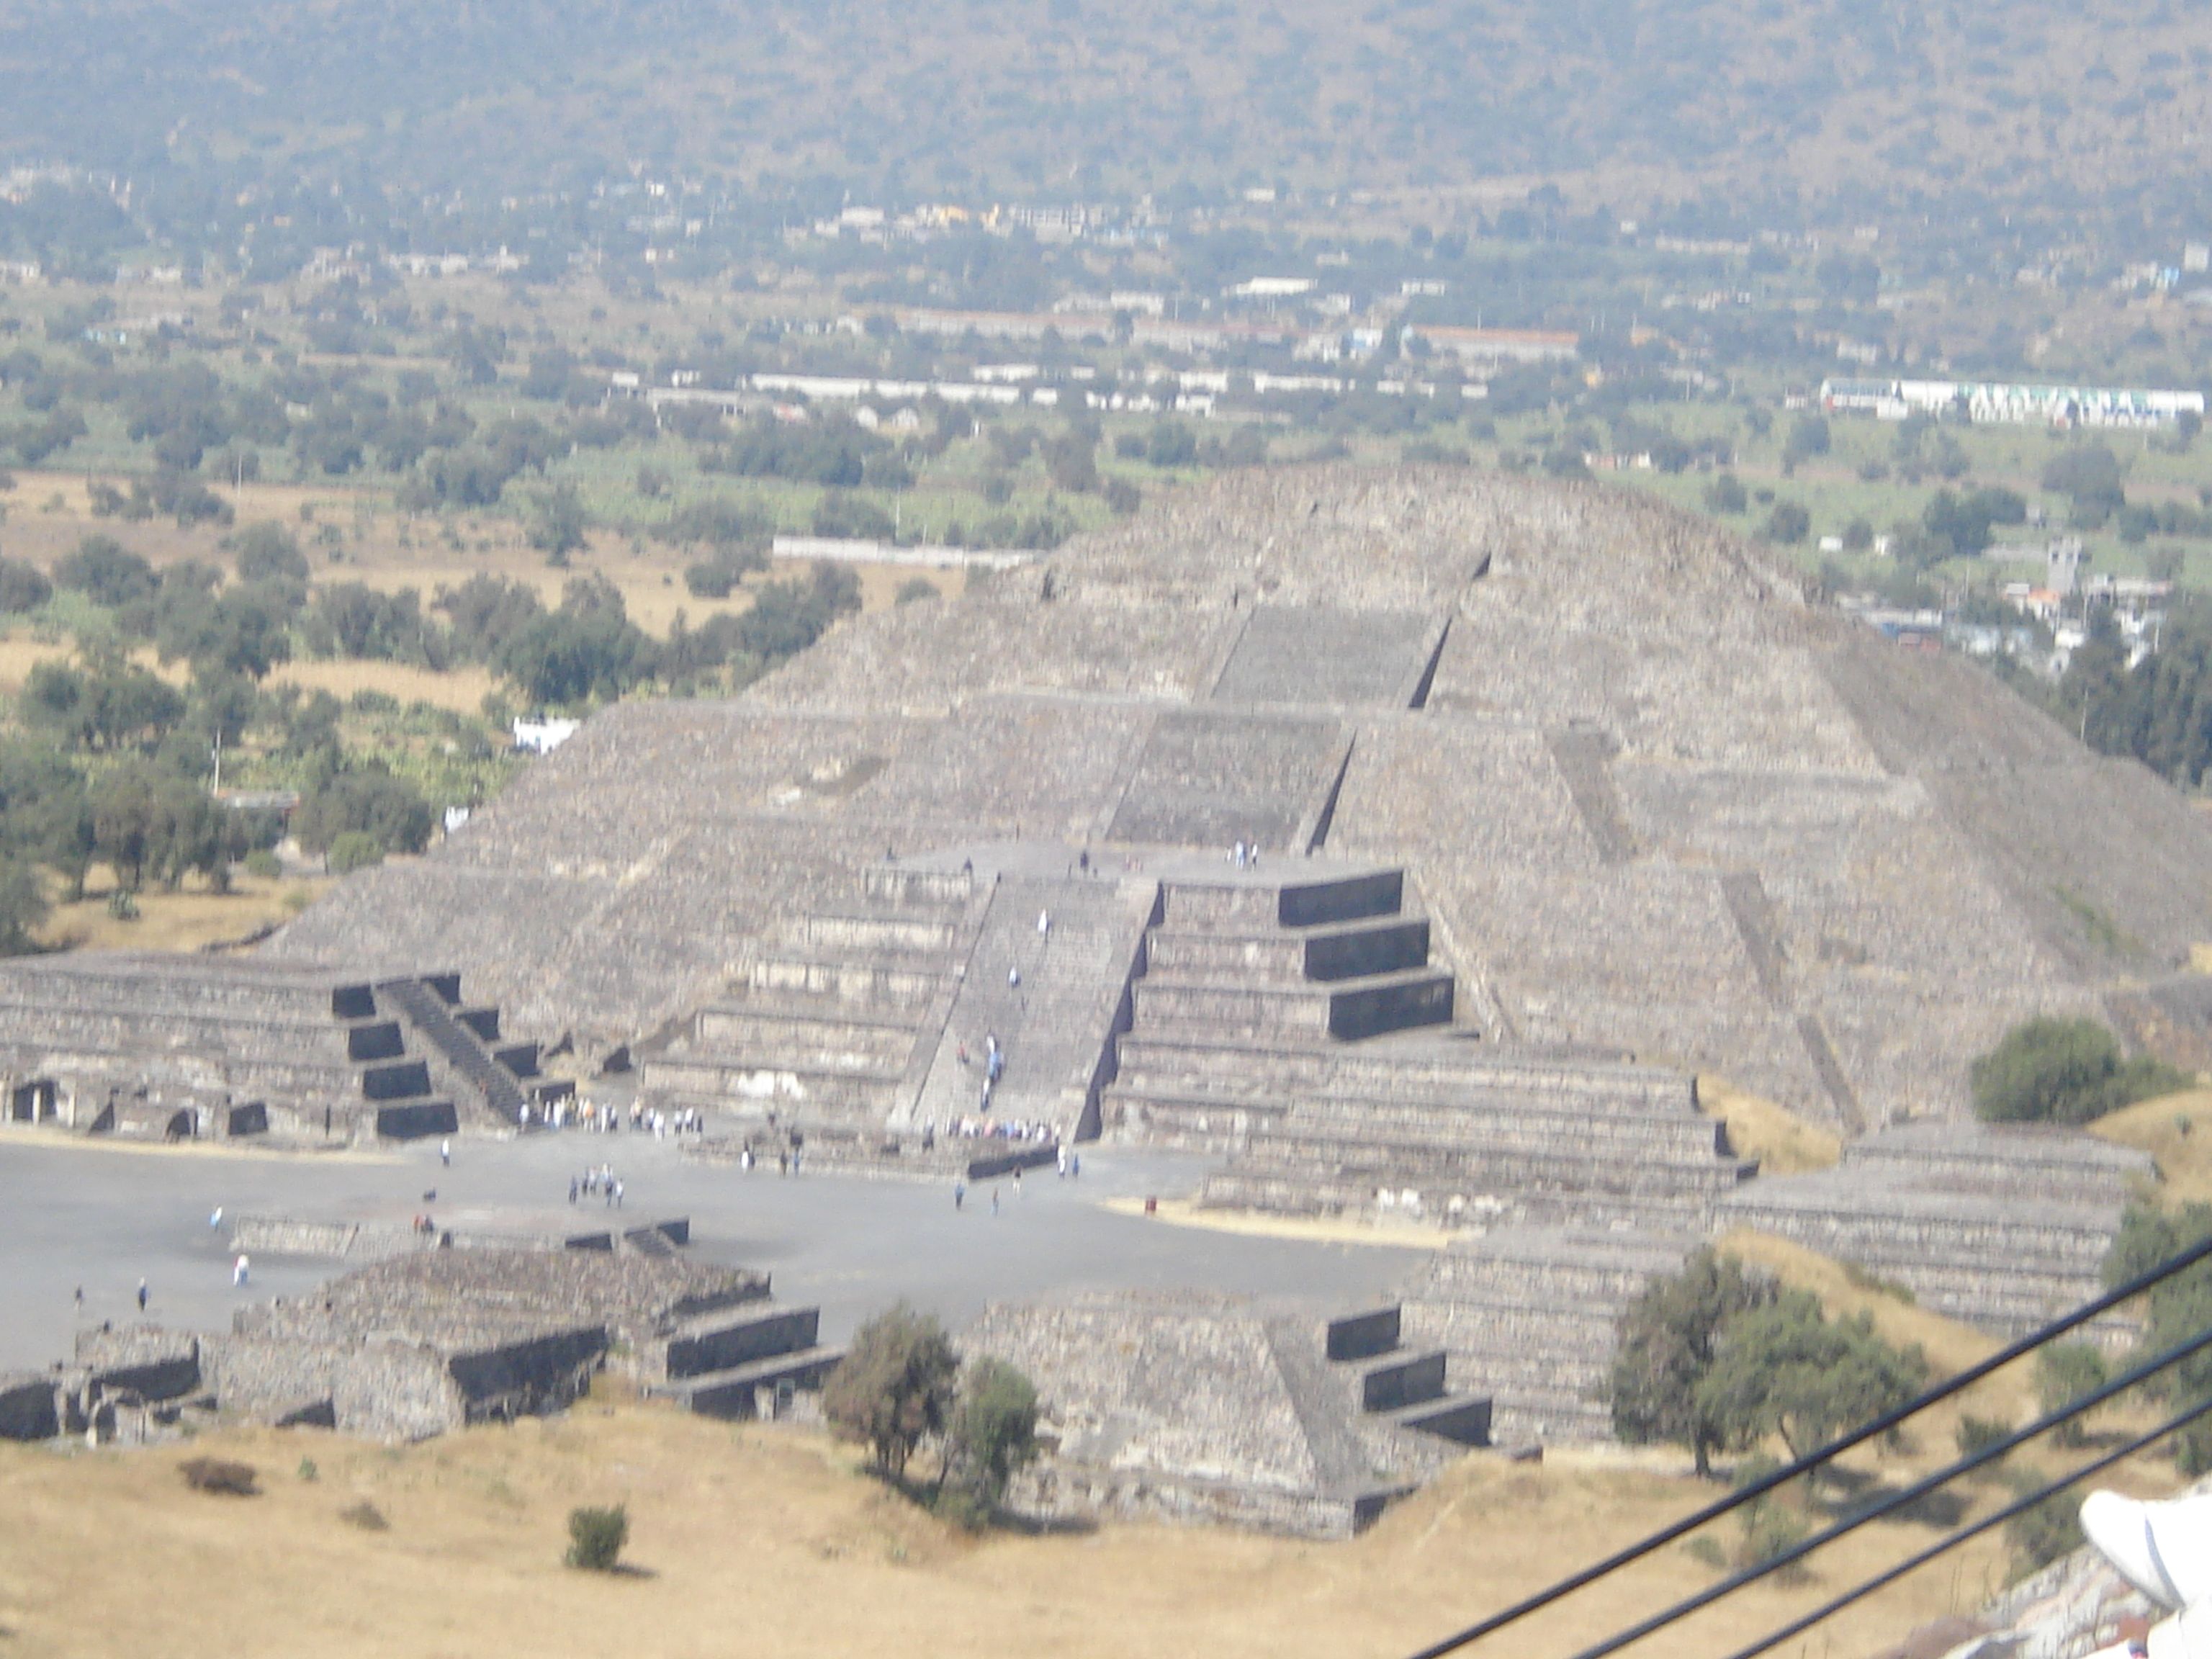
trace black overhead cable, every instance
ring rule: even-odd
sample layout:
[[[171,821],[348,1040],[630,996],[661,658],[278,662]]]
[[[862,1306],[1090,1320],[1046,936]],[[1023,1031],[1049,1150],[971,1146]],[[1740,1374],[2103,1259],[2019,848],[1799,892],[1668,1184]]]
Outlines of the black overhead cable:
[[[2212,1235],[2177,1255],[2008,1346],[1889,1412],[1759,1480],[1486,1618],[1412,1655],[1409,1659],[1438,1659],[1507,1626],[1806,1474],[1838,1455],[1891,1431],[1905,1420],[2179,1273],[2212,1256]]]
[[[2181,1360],[2212,1346],[2212,1328],[2208,1328],[2188,1340],[2129,1370],[2070,1404],[1885,1497],[1753,1566],[1746,1568],[1577,1654],[1574,1659],[1601,1659],[1759,1580],[1792,1564],[1865,1525],[1916,1502],[1960,1477],[2005,1455],[2021,1444],[2133,1388]]]
[[[1953,1548],[2033,1507],[2084,1479],[2120,1462],[2212,1411],[2212,1396],[2061,1477],[2049,1481],[1838,1595],[1753,1644],[1728,1656],[1726,1659],[1753,1659],[1819,1624],[1835,1613],[1923,1565]]]

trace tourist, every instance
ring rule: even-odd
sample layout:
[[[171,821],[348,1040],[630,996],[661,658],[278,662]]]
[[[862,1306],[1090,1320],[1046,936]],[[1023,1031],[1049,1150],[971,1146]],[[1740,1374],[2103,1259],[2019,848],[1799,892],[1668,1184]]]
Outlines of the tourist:
[[[994,1185],[992,1191],[991,1199],[991,1212],[994,1216],[1000,1214],[1000,1200],[999,1188]]]
[[[1018,965],[1009,965],[1007,981],[1009,989],[1018,988],[1020,983],[1020,975]]]
[[[963,1209],[966,1188],[963,1180],[957,1177],[954,1185],[953,1193],[956,1212]]]
[[[148,1281],[143,1276],[137,1284],[137,1306],[142,1313],[147,1310],[149,1297]]]
[[[1048,936],[1051,925],[1048,910],[1041,908],[1036,924],[1036,931],[1041,937]]]
[[[241,1252],[236,1258],[234,1267],[234,1275],[233,1281],[234,1288],[242,1288],[247,1284],[250,1272],[249,1257]]]
[[[1067,1174],[1068,1158],[1068,1152],[1064,1144],[1056,1148],[1056,1174],[1059,1178],[1065,1179]]]
[[[441,1139],[440,1150],[441,1165],[449,1167],[451,1161],[450,1139]]]
[[[754,1162],[753,1154],[750,1143],[741,1147],[740,1164],[742,1171],[749,1173],[752,1170]]]
[[[211,1213],[209,1221],[210,1230],[214,1231],[219,1229],[224,1211],[221,1206],[217,1206]]]
[[[80,1318],[83,1316],[85,1304],[85,1293],[81,1285],[75,1289],[75,1308],[76,1315]]]
[[[580,1184],[577,1177],[572,1176],[568,1184],[568,1200],[572,1206],[578,1203],[580,1194]]]
[[[618,1179],[614,1182],[612,1191],[612,1200],[615,1207],[622,1207],[625,1191],[624,1183]]]

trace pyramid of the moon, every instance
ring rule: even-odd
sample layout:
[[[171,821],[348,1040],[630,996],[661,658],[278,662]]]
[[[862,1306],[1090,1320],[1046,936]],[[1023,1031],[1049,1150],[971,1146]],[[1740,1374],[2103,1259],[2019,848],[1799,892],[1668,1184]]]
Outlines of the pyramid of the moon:
[[[1444,471],[1255,472],[1162,499],[1133,520],[941,601],[853,619],[740,698],[628,702],[603,712],[431,854],[354,877],[281,933],[270,955],[460,972],[522,1036],[642,1053],[647,1085],[677,1098],[900,1126],[1017,1109],[1064,1127],[1107,1116],[1174,1044],[1293,1049],[1334,1079],[1362,1052],[1487,1057],[1495,1066],[1609,1060],[1713,1072],[1849,1132],[1963,1108],[1969,1060],[2028,1013],[2088,1012],[2168,1046],[2192,1040],[2191,945],[2212,939],[2212,832],[2176,793],[2135,764],[2095,757],[1984,672],[1807,608],[1794,581],[1707,524],[1619,491]],[[976,1087],[987,1039],[1010,1060],[995,1105]],[[1164,1097],[1121,1121],[1175,1122]]]

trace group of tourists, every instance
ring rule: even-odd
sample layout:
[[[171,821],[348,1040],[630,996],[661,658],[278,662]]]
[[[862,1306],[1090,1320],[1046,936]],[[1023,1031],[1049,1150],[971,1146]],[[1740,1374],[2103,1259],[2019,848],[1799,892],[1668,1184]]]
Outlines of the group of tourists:
[[[800,1173],[803,1148],[799,1136],[794,1133],[788,1146],[778,1148],[776,1155],[780,1176],[793,1176]],[[746,1172],[750,1172],[757,1162],[752,1143],[749,1139],[742,1146],[740,1152],[740,1168]]]
[[[615,1133],[623,1130],[624,1115],[621,1109],[586,1099],[580,1102],[556,1101],[545,1109],[547,1124],[556,1130],[572,1125],[585,1133]],[[704,1133],[703,1115],[695,1109],[682,1108],[672,1112],[659,1109],[647,1109],[641,1102],[632,1102],[628,1109],[628,1128],[634,1133],[651,1133],[657,1139],[673,1135]]]
[[[580,1176],[571,1177],[568,1200],[573,1205],[593,1195],[602,1196],[607,1207],[621,1207],[626,1187],[608,1163],[587,1170]]]

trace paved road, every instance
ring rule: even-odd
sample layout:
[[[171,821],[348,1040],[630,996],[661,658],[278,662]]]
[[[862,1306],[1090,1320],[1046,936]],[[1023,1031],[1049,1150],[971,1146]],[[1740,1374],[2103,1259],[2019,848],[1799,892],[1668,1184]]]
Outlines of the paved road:
[[[639,1136],[542,1135],[520,1143],[456,1142],[453,1166],[441,1167],[434,1143],[376,1160],[90,1148],[19,1131],[0,1133],[0,1370],[46,1366],[69,1352],[76,1322],[72,1291],[83,1287],[88,1321],[134,1319],[136,1284],[149,1280],[151,1318],[180,1326],[222,1328],[243,1301],[303,1291],[340,1269],[329,1261],[255,1258],[251,1287],[231,1289],[227,1231],[209,1227],[213,1209],[313,1218],[404,1221],[427,1209],[441,1226],[551,1231],[605,1221],[603,1206],[567,1206],[568,1176],[588,1164],[612,1161],[626,1184],[624,1214],[635,1224],[676,1214],[691,1218],[695,1255],[771,1271],[779,1297],[822,1304],[826,1337],[838,1340],[871,1311],[902,1296],[958,1325],[993,1302],[1083,1288],[1198,1288],[1306,1297],[1346,1307],[1374,1298],[1411,1275],[1423,1257],[1419,1250],[1301,1243],[1221,1234],[1109,1212],[1098,1201],[1113,1194],[1188,1194],[1205,1166],[1163,1155],[1092,1151],[1079,1181],[1061,1182],[1049,1170],[998,1183],[999,1214],[991,1213],[989,1183],[972,1190],[957,1213],[950,1187],[685,1164],[672,1145]]]

